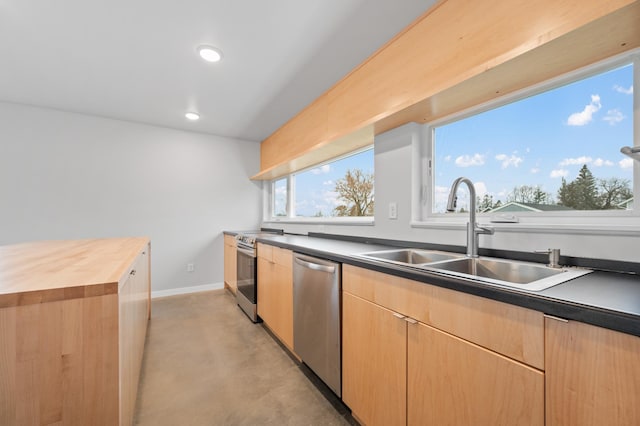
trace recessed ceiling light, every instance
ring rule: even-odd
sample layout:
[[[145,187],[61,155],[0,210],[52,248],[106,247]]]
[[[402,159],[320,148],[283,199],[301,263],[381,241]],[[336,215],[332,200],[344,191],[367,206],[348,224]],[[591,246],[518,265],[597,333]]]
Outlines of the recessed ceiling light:
[[[208,62],[217,62],[221,60],[222,56],[222,52],[218,49],[214,47],[207,45],[202,45],[197,48],[197,50],[201,58]]]
[[[201,116],[197,113],[193,112],[187,112],[186,114],[185,112],[185,117],[189,120],[194,121],[198,120],[200,117]]]

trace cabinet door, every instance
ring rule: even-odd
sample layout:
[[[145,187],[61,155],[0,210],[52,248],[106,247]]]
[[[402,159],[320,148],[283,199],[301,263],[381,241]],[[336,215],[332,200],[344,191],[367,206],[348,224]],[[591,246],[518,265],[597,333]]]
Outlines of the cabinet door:
[[[293,288],[292,265],[292,251],[281,249],[275,249],[274,256],[275,261],[274,266],[274,279],[272,285],[274,310],[272,330],[289,349],[293,351]]]
[[[224,238],[225,243],[224,246],[224,281],[227,287],[235,294],[237,290],[237,255],[235,241],[231,236],[226,235]]]
[[[545,356],[546,372],[546,424],[550,426],[561,425],[565,426],[634,425],[640,425],[640,338],[606,329],[574,321],[565,322],[546,318],[545,322],[546,342]]]
[[[132,424],[143,354],[150,307],[149,294],[150,285],[149,264],[149,247],[140,255],[135,262],[128,278],[119,290],[119,315],[120,399],[120,424],[124,426]]]
[[[420,323],[408,326],[408,425],[544,425],[544,373],[476,345]]]
[[[257,257],[257,311],[262,320],[268,325],[273,324],[274,310],[274,296],[272,291],[275,272],[275,267],[274,263],[263,257]]]
[[[343,321],[342,396],[344,401],[352,410],[355,417],[368,426],[382,425],[386,426],[399,425],[406,425],[406,376],[407,372],[406,355],[406,340],[407,324],[403,319],[395,317],[393,312],[343,291]]]
[[[269,328],[289,349],[293,351],[293,301],[292,254],[291,250],[272,248],[270,252],[263,250],[263,254],[268,252],[270,257],[258,256],[258,304],[258,314]]]

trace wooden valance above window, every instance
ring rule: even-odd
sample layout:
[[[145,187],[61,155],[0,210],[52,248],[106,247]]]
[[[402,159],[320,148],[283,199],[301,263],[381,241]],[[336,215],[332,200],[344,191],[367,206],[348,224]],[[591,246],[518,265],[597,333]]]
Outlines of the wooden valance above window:
[[[251,179],[271,180],[345,154],[371,144],[375,135],[412,121],[422,123],[428,122],[536,84],[551,78],[640,46],[640,2],[629,0],[474,0],[443,0],[427,12],[283,126],[261,143],[261,171]]]

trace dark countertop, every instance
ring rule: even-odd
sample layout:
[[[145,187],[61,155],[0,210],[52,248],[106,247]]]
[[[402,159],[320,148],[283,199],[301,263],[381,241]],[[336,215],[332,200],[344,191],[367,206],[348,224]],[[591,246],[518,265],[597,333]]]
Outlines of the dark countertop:
[[[353,256],[365,252],[399,247],[397,242],[375,239],[353,238],[357,241],[349,241],[349,237],[336,238],[311,236],[289,235],[258,237],[257,241],[306,254],[370,269],[385,273],[504,302],[540,311],[548,315],[579,321],[634,335],[640,336],[640,277],[636,272],[624,273],[597,271],[558,285],[537,292],[480,283],[472,280],[457,277],[453,277]],[[459,251],[460,247],[453,247],[451,251]]]

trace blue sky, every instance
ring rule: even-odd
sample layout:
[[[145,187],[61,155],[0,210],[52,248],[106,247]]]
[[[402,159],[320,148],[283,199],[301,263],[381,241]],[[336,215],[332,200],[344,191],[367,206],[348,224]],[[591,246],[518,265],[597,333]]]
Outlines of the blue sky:
[[[296,216],[314,216],[317,212],[321,212],[325,216],[330,216],[334,208],[340,203],[337,199],[337,193],[334,192],[336,179],[337,180],[345,176],[347,170],[358,168],[366,173],[373,173],[373,148],[361,153],[350,156],[338,161],[295,175],[296,197]]]
[[[456,122],[436,128],[435,154],[435,212],[443,212],[450,186],[457,177],[465,176],[474,181],[478,195],[491,194],[495,201],[502,200],[518,185],[540,186],[555,197],[563,176],[569,182],[575,178],[583,164],[587,164],[596,178],[616,177],[633,180],[633,161],[619,152],[621,146],[633,146],[633,67],[629,65]],[[297,216],[314,216],[318,211],[328,217],[338,203],[334,190],[336,181],[345,175],[348,169],[358,168],[369,173],[373,172],[373,149],[335,162],[295,175]],[[276,188],[276,210],[284,210],[286,184],[284,180]],[[459,192],[459,207],[465,207],[466,189]]]
[[[474,182],[479,196],[487,193],[502,201],[515,186],[525,185],[540,186],[555,197],[563,176],[568,181],[574,180],[583,164],[587,165],[596,178],[618,177],[632,180],[632,160],[618,152],[622,146],[633,145],[633,67],[629,65],[588,79],[468,118],[436,129],[435,162],[435,181],[436,193],[434,211],[442,212],[451,183],[459,176],[466,176]],[[460,199],[465,198],[461,190]]]

